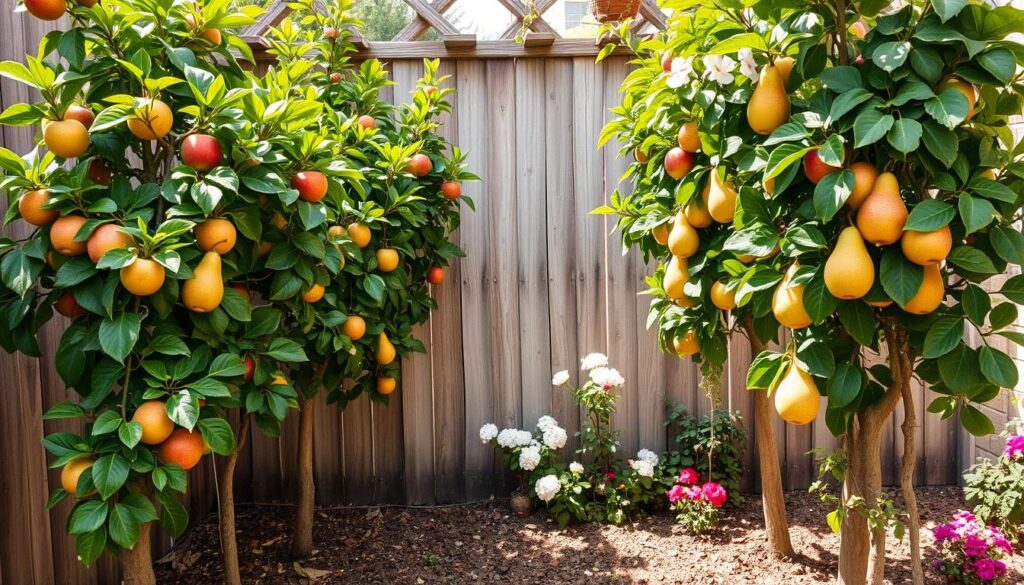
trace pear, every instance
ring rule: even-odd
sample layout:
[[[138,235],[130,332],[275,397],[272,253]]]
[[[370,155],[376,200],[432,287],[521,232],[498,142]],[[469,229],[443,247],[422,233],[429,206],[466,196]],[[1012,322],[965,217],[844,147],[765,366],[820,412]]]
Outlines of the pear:
[[[909,313],[923,315],[933,312],[941,305],[945,297],[945,287],[942,275],[938,264],[924,266],[924,278],[916,294],[903,308]]]
[[[737,193],[735,187],[731,182],[725,181],[718,175],[717,169],[713,169],[711,173],[710,186],[707,199],[708,209],[712,218],[719,223],[727,224],[732,222],[735,214]]]
[[[724,281],[720,280],[713,283],[710,292],[710,297],[713,304],[718,308],[725,311],[732,311],[736,306],[736,289],[729,290]]]
[[[692,256],[696,253],[699,246],[699,237],[697,231],[690,225],[685,216],[684,212],[681,209],[676,215],[673,226],[669,234],[668,245],[669,249],[674,256],[686,258]]]
[[[798,366],[794,358],[787,372],[777,385],[774,392],[775,407],[781,418],[790,424],[803,425],[809,423],[815,419],[819,410],[821,397],[818,389],[812,377]]]
[[[850,300],[862,298],[870,291],[875,279],[874,265],[858,229],[852,226],[844,229],[840,234],[837,244],[825,264],[824,277],[826,286],[833,296],[842,300]]]
[[[700,200],[693,198],[688,202],[684,208],[684,212],[686,219],[693,228],[705,228],[711,225],[713,220],[708,208],[708,202],[711,184],[710,180],[706,181]]]
[[[662,223],[655,227],[652,232],[656,242],[661,245],[667,245],[669,236],[669,223]]]
[[[895,176],[888,171],[879,175],[870,194],[861,205],[857,213],[856,224],[864,239],[878,246],[890,245],[900,240],[909,214],[906,206],[900,195],[899,185]]]
[[[677,300],[684,299],[685,297],[683,290],[685,284],[688,280],[688,263],[686,259],[681,257],[673,256],[666,266],[663,283],[663,287],[668,297]]]
[[[804,285],[789,286],[799,266],[795,261],[787,271],[783,279],[777,287],[773,295],[772,308],[774,315],[782,326],[792,329],[800,329],[809,326],[813,321],[806,311],[803,301]]]
[[[937,264],[946,259],[952,249],[952,235],[948,225],[933,231],[924,232],[909,230],[904,232],[901,241],[901,246],[904,256],[913,263],[924,266]]]
[[[386,365],[390,364],[395,360],[397,353],[395,348],[388,338],[385,332],[379,334],[375,356],[378,363],[382,365]]]
[[[878,172],[874,165],[870,163],[861,161],[855,163],[850,166],[850,170],[854,173],[854,186],[846,202],[847,206],[852,209],[857,210],[869,196],[873,189],[878,177]]]
[[[747,107],[747,118],[749,126],[757,133],[763,135],[770,134],[776,129],[787,121],[790,115],[790,101],[785,89],[785,80],[782,71],[774,65],[768,65],[763,70],[758,83],[751,97]]]
[[[219,306],[223,298],[224,290],[221,256],[213,251],[206,252],[199,264],[194,270],[191,278],[185,282],[182,288],[182,299],[187,308],[195,312],[202,313],[211,312]]]

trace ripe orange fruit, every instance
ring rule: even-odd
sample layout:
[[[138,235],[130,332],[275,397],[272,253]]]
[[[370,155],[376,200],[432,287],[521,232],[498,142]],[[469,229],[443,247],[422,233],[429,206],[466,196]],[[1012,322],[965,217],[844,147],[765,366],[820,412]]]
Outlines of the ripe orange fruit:
[[[283,230],[288,224],[287,220],[279,211],[272,216],[271,221],[271,225],[277,228]]]
[[[699,345],[695,334],[693,331],[689,331],[682,337],[678,337],[673,340],[673,346],[677,354],[681,356],[690,356],[696,354],[699,350]]]
[[[147,296],[156,293],[163,285],[165,278],[165,268],[154,260],[146,258],[136,258],[133,262],[120,270],[120,280],[125,289],[137,296]]]
[[[369,227],[361,223],[352,223],[348,228],[348,235],[359,248],[365,248],[370,243],[371,237],[371,232]]]
[[[87,458],[79,458],[68,462],[62,469],[60,476],[61,485],[64,490],[73,496],[76,494],[79,480],[82,474],[94,464],[94,460]]]
[[[428,283],[435,285],[439,285],[444,281],[445,275],[444,269],[438,266],[433,266],[428,269],[426,276],[426,279]]]
[[[143,402],[136,410],[131,420],[140,424],[142,428],[141,442],[148,445],[157,445],[166,440],[174,430],[174,424],[168,416],[166,410],[165,403],[157,400]]]
[[[687,152],[695,153],[701,150],[701,145],[698,133],[698,125],[694,122],[687,122],[681,126],[678,132],[677,139],[680,148]]]
[[[377,377],[376,387],[379,394],[385,395],[389,395],[397,388],[397,381],[395,378],[388,376]]]
[[[136,109],[134,117],[129,119],[127,123],[130,131],[141,140],[156,140],[164,137],[170,132],[173,122],[173,114],[169,106],[159,99],[148,99],[142,107]]]
[[[43,132],[44,141],[48,149],[58,157],[67,158],[75,158],[80,156],[88,150],[90,140],[88,128],[77,120],[61,120],[48,123]]]
[[[377,128],[377,124],[373,117],[367,115],[363,115],[358,118],[358,124],[363,128],[367,130]]]
[[[449,182],[442,183],[441,188],[442,195],[447,199],[452,200],[457,200],[461,195],[461,184],[457,182],[453,182],[449,181]]]
[[[346,234],[346,230],[343,226],[337,225],[332,225],[328,230],[328,235],[332,238],[337,238],[342,236]]]
[[[54,304],[54,309],[60,314],[71,319],[74,319],[85,315],[88,313],[76,300],[71,291],[66,291],[60,296]]]
[[[59,214],[56,210],[48,209],[41,207],[48,202],[50,198],[50,192],[44,189],[40,189],[27,192],[23,194],[18,203],[19,213],[25,221],[33,225],[40,226],[44,226],[54,222],[58,218]]]
[[[291,186],[299,192],[299,198],[304,201],[314,203],[321,201],[326,195],[328,188],[328,182],[326,177],[322,172],[316,171],[304,171],[296,174],[291,180]]]
[[[225,218],[212,218],[198,224],[194,229],[195,237],[200,248],[205,252],[213,251],[222,255],[231,251],[237,242],[237,231],[233,224]]]
[[[65,14],[67,8],[65,0],[25,0],[24,4],[27,11],[35,17],[44,20],[51,21],[56,20]]]
[[[315,284],[308,290],[302,294],[302,301],[309,303],[315,303],[322,299],[326,290],[321,284]]]
[[[81,228],[87,221],[85,217],[78,215],[67,215],[57,219],[51,227],[50,236],[50,240],[53,247],[57,252],[66,256],[76,256],[85,253],[87,249],[86,242],[74,241],[75,236]]]
[[[355,315],[350,315],[342,325],[341,329],[342,333],[354,341],[361,339],[365,335],[366,329],[366,323],[362,317]]]
[[[433,168],[432,160],[424,154],[420,153],[411,157],[407,165],[406,170],[409,173],[421,178],[430,174]]]
[[[93,263],[98,263],[101,258],[108,252],[115,249],[125,249],[134,245],[135,241],[131,236],[123,231],[119,225],[108,223],[100,226],[92,232],[87,241],[87,248],[88,254]]]
[[[378,264],[378,268],[383,272],[389,273],[395,270],[399,264],[399,255],[396,250],[388,248],[377,250],[376,255]]]
[[[182,428],[174,430],[167,439],[160,444],[157,455],[164,464],[175,464],[185,470],[190,470],[198,464],[205,452],[205,444],[199,432],[191,432]]]
[[[264,257],[268,255],[273,248],[274,244],[270,242],[265,241],[261,241],[257,248],[257,255],[260,257]]]

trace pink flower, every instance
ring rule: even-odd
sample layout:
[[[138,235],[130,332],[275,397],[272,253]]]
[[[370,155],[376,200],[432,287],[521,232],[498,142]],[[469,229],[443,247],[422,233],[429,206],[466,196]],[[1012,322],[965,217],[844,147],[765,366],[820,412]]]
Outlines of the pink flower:
[[[689,500],[694,501],[700,500],[702,497],[702,492],[699,486],[694,485],[692,486],[684,487],[684,497]]]
[[[1007,444],[1004,453],[1007,457],[1012,459],[1022,455],[1024,455],[1024,435],[1017,435],[1011,437],[1007,440]]]
[[[703,497],[716,508],[721,507],[727,500],[727,492],[721,485],[715,482],[706,482],[701,489]]]
[[[972,569],[975,575],[980,579],[984,581],[993,581],[998,577],[1002,576],[1006,571],[1006,567],[1004,563],[1000,561],[987,558],[983,558],[974,563]]]
[[[680,485],[674,485],[667,493],[667,495],[669,502],[674,504],[680,501],[685,498],[685,488]]]
[[[684,485],[692,485],[698,483],[699,479],[699,474],[695,469],[687,467],[681,471],[678,478],[678,482]]]
[[[615,479],[616,475],[613,471],[609,471],[605,473],[606,480],[611,481]]]
[[[1006,554],[1011,555],[1013,554],[1013,548],[1010,542],[997,530],[995,530],[992,539],[992,545],[1003,550]]]
[[[954,528],[949,524],[943,524],[935,527],[933,530],[933,536],[938,543],[959,538],[959,536]]]
[[[969,557],[973,557],[978,558],[983,557],[987,557],[989,546],[988,542],[974,534],[969,534],[965,537],[963,546],[965,554]]]

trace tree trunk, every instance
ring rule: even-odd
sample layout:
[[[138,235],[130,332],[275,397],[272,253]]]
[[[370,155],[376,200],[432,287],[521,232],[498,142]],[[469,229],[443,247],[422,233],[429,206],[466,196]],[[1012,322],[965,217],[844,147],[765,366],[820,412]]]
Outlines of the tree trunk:
[[[866,519],[858,510],[848,510],[841,526],[840,537],[839,569],[837,582],[841,585],[862,585],[866,583],[868,557],[870,548],[868,525]],[[865,497],[864,481],[864,450],[860,445],[860,430],[855,428],[847,436],[847,448],[848,456],[846,473],[842,488],[842,500],[840,505],[844,505],[851,497]]]
[[[924,580],[920,546],[920,521],[913,481],[916,462],[916,450],[915,437],[917,428],[915,407],[910,382],[913,372],[912,368],[913,358],[908,351],[899,351],[901,393],[904,406],[905,418],[901,426],[904,444],[901,468],[901,488],[907,515],[908,533],[910,541],[913,585],[923,585]]]
[[[772,417],[772,412],[767,393],[757,390],[754,394],[754,421],[761,476],[762,500],[766,531],[770,550],[779,556],[792,557],[794,553],[789,532],[779,461]],[[751,317],[747,316],[743,322],[743,326],[749,338],[753,357],[757,357],[765,348],[755,333]]]
[[[220,512],[219,525],[224,568],[224,584],[229,585],[242,585],[239,562],[236,529],[233,484],[235,470],[239,456],[245,445],[249,432],[252,414],[246,414],[243,418],[238,434],[236,447],[226,461],[222,469],[219,486],[220,490],[219,497]]]
[[[313,550],[314,483],[313,476],[313,448],[314,410],[312,397],[305,397],[301,405],[299,437],[299,446],[297,470],[298,474],[298,497],[292,547],[291,552],[293,558],[300,559],[309,557]]]
[[[122,551],[120,557],[123,585],[156,585],[156,580],[152,562],[151,537],[151,522],[141,525],[139,540],[131,550]]]

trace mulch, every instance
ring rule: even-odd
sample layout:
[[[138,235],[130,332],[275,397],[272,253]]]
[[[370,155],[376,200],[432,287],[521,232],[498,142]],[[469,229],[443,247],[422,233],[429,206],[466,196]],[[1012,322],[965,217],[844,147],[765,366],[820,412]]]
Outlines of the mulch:
[[[284,506],[253,506],[239,509],[238,522],[243,580],[247,584],[507,584],[728,584],[791,585],[834,582],[840,539],[826,527],[824,506],[806,491],[786,494],[796,559],[777,559],[767,552],[759,497],[751,496],[712,533],[698,538],[685,533],[668,513],[619,526],[580,524],[561,529],[542,510],[523,520],[510,515],[506,502],[496,501],[449,507],[407,508],[333,508],[317,510],[315,536],[317,549],[312,557],[297,564],[288,558],[292,509]],[[158,566],[157,582],[168,585],[205,585],[221,582],[221,563],[215,517],[194,528]],[[923,527],[935,526],[963,507],[962,491],[954,487],[918,489]],[[898,543],[890,535],[887,583],[910,583],[908,540]],[[1024,583],[1024,556],[1011,558],[1009,583]],[[929,529],[922,530],[924,560],[928,564],[936,555]],[[926,572],[928,583],[939,583],[937,577]]]

